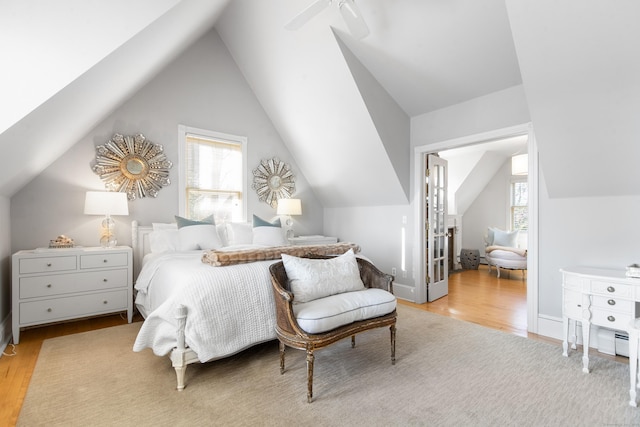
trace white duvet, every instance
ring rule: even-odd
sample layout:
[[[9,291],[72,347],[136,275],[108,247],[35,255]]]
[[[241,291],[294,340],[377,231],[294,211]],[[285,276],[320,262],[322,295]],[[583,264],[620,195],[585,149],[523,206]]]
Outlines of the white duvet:
[[[159,254],[145,263],[135,285],[137,292],[136,303],[146,318],[133,346],[135,352],[150,347],[156,355],[166,355],[177,346],[176,331],[177,327],[176,312],[179,305],[187,308],[185,336],[187,346],[194,350],[200,361],[204,362],[234,354],[255,344],[275,339],[275,305],[268,266],[278,260],[265,261],[221,267],[214,267],[201,262],[202,251]]]

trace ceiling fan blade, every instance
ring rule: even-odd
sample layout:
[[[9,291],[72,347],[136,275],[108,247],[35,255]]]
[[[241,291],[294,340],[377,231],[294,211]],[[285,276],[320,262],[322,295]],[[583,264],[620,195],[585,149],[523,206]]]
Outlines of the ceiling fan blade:
[[[332,0],[317,0],[301,12],[285,25],[285,28],[289,30],[295,30],[299,28],[323,10],[330,5]]]
[[[364,20],[360,11],[353,0],[342,0],[339,4],[339,9],[346,24],[349,30],[354,37],[358,39],[366,37],[369,33],[369,29]]]

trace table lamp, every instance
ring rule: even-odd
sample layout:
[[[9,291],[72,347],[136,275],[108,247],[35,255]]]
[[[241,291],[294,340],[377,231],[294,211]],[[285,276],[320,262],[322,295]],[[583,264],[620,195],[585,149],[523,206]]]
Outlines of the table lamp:
[[[277,215],[283,215],[287,217],[285,223],[287,227],[287,231],[286,234],[288,240],[294,237],[294,234],[292,226],[293,224],[292,215],[301,215],[301,199],[279,199],[277,209]]]
[[[111,248],[117,246],[117,240],[114,233],[115,227],[115,222],[111,219],[111,215],[128,215],[128,203],[126,194],[121,192],[111,192],[87,191],[85,201],[84,214],[89,215],[105,215],[100,232],[100,242],[102,247],[107,248]]]

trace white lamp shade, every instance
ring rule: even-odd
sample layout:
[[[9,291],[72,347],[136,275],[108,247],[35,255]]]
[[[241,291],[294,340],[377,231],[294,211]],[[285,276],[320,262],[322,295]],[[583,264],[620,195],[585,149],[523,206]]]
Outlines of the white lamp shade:
[[[277,214],[280,215],[301,215],[301,199],[279,199],[278,201]]]
[[[126,193],[118,192],[109,192],[87,191],[85,201],[84,214],[91,215],[128,215],[128,202]]]
[[[516,155],[512,157],[512,175],[528,175],[528,154],[519,154],[521,155]]]

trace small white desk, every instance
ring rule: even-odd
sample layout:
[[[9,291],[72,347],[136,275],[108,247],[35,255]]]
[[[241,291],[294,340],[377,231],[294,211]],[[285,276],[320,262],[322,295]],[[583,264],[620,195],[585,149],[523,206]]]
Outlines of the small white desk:
[[[571,322],[581,322],[582,326],[583,346],[583,372],[589,373],[589,341],[591,325],[624,331],[630,334],[630,371],[631,381],[630,398],[633,406],[636,398],[636,388],[635,373],[637,366],[637,338],[634,344],[631,334],[631,321],[640,316],[640,279],[627,277],[625,270],[613,270],[582,267],[574,267],[561,270],[563,291],[563,355],[568,357],[569,335],[569,329]],[[576,335],[574,330],[571,348],[576,349]]]

